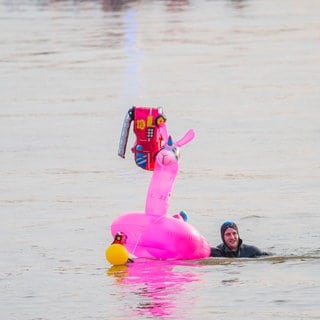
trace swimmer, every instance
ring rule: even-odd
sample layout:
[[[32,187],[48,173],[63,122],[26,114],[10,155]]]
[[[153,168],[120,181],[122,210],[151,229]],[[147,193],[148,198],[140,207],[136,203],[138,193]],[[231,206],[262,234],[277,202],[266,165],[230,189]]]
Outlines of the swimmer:
[[[239,235],[238,227],[233,221],[227,221],[222,224],[220,231],[221,231],[221,236],[223,243],[222,243],[215,247],[211,247],[211,251],[210,256],[213,257],[219,257],[236,258],[234,257],[243,258],[254,258],[262,256],[266,256],[270,254],[262,251],[255,246],[243,244],[243,242]]]

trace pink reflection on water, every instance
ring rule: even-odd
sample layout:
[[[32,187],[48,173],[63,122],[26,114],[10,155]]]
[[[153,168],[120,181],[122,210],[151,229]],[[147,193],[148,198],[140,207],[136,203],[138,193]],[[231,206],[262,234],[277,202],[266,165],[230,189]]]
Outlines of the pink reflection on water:
[[[119,284],[128,286],[128,291],[138,297],[137,304],[134,308],[135,315],[156,316],[167,316],[172,314],[176,311],[177,307],[185,302],[180,299],[182,292],[188,290],[188,283],[200,281],[201,274],[194,271],[194,268],[200,268],[196,261],[164,261],[144,259],[140,258],[135,260],[135,262],[127,266],[115,267],[111,267],[107,273],[110,276],[114,276]],[[188,301],[185,307],[189,308],[192,301]]]

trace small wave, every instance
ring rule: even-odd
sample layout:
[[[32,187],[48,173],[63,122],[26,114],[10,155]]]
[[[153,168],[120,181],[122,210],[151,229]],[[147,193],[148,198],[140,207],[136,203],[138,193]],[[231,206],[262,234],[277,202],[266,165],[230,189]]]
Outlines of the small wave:
[[[242,262],[270,262],[274,264],[277,263],[282,263],[290,261],[301,261],[320,260],[320,256],[300,255],[298,256],[271,256],[255,258],[210,258],[202,260],[199,260],[199,264],[202,265],[219,265],[232,264]]]

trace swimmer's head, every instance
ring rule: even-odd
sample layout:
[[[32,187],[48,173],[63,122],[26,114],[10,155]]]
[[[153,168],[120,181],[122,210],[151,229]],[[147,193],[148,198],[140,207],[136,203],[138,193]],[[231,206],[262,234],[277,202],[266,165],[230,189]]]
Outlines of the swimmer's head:
[[[224,242],[224,237],[225,231],[229,228],[230,228],[234,229],[237,233],[239,236],[239,233],[238,228],[235,222],[228,220],[229,221],[225,221],[221,226],[221,230],[220,228],[221,233],[221,237]]]

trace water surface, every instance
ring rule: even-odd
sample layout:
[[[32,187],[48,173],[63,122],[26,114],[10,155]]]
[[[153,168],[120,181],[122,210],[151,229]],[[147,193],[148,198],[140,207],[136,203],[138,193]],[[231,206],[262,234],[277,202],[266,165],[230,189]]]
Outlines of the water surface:
[[[0,271],[1,319],[220,319],[231,315],[237,319],[316,319],[320,317],[317,305],[320,288],[319,274],[320,180],[319,148],[320,122],[319,99],[320,68],[319,55],[319,1],[256,1],[155,0],[125,1],[4,1],[0,2],[0,64],[1,68],[0,127],[0,200],[1,228]],[[163,106],[170,132],[176,140],[190,128],[196,130],[196,139],[182,149],[180,171],[170,203],[170,215],[183,209],[188,212],[190,222],[214,245],[220,243],[219,228],[223,220],[232,219],[238,223],[243,240],[273,254],[272,258],[255,260],[147,261],[140,259],[122,270],[114,270],[105,259],[104,250],[111,241],[109,225],[122,212],[143,210],[150,174],[135,166],[129,151],[125,160],[116,157],[123,117],[132,105]]]

